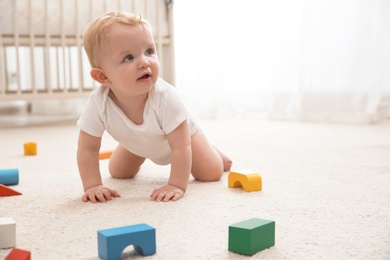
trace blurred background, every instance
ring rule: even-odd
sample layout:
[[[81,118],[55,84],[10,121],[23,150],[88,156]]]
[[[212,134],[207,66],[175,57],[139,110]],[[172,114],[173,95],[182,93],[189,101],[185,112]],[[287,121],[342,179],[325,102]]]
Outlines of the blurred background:
[[[390,1],[384,0],[283,0],[267,1],[245,0],[239,1],[213,0],[175,1],[175,33],[177,86],[183,92],[194,111],[201,115],[212,118],[232,116],[257,116],[275,119],[342,122],[375,122],[389,118],[390,112]]]
[[[4,13],[0,19],[0,125],[27,124],[77,118],[88,94],[97,85],[89,78],[89,65],[82,48],[82,32],[90,20],[102,13],[112,10],[122,10],[143,14],[152,24],[162,67],[162,77],[177,87],[191,111],[199,117],[212,119],[242,117],[320,122],[375,123],[390,119],[390,0],[277,0],[273,1],[259,0],[192,0],[180,1],[158,0],[101,0],[91,1],[0,0],[0,7]]]

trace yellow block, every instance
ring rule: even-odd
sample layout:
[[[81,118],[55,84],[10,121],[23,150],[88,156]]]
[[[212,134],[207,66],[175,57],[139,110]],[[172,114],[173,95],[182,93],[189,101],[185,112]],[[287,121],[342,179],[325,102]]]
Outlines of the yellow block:
[[[248,171],[244,170],[246,171],[231,172],[229,173],[228,178],[228,185],[231,189],[232,188],[242,187],[245,191],[249,192],[254,191],[258,191],[262,190],[262,180],[261,176],[257,173],[256,172]]]
[[[24,143],[24,154],[25,156],[30,155],[37,155],[37,143],[33,142],[26,142],[28,143]]]

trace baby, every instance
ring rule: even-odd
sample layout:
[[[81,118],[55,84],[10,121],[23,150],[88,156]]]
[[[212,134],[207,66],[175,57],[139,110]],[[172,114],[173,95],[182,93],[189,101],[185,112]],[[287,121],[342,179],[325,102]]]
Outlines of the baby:
[[[135,177],[146,158],[160,165],[171,165],[169,178],[167,184],[152,191],[151,201],[176,201],[182,198],[187,188],[190,173],[196,180],[206,182],[220,180],[223,172],[230,170],[232,162],[229,158],[211,145],[195,120],[182,102],[175,88],[159,77],[159,62],[150,25],[141,16],[120,12],[110,12],[99,17],[89,25],[84,34],[84,47],[92,67],[90,76],[101,85],[89,95],[85,109],[77,123],[80,129],[77,156],[78,166],[84,189],[83,202],[105,202],[121,195],[117,192],[103,185],[100,172],[98,158],[102,135],[106,130],[119,144],[113,152],[109,162],[109,171],[112,177],[122,179]]]

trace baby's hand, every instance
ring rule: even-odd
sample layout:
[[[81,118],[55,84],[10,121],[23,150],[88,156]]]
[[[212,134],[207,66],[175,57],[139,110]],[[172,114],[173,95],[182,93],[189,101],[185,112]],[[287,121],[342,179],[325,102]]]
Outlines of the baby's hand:
[[[101,202],[105,202],[110,200],[114,197],[120,197],[120,195],[117,191],[113,190],[112,190],[101,185],[98,185],[87,189],[82,197],[82,201],[84,202],[91,201],[92,203]]]
[[[151,200],[158,202],[164,201],[165,202],[172,200],[172,201],[176,201],[183,197],[184,195],[184,191],[181,189],[171,185],[168,184],[154,190],[151,195]]]

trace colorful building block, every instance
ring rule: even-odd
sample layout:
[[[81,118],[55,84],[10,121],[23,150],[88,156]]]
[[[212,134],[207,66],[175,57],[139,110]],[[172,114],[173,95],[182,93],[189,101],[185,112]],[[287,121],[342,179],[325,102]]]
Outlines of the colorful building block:
[[[0,169],[0,184],[7,185],[17,185],[19,182],[19,170],[14,168],[10,168],[12,169]]]
[[[245,255],[252,255],[260,251],[270,247],[274,246],[275,242],[275,221],[254,218],[248,220],[237,223],[229,226],[229,234],[228,249],[229,251]]]
[[[248,192],[254,191],[258,191],[262,190],[262,180],[261,176],[257,173],[249,171],[240,171],[238,172],[230,172],[228,176],[228,185],[230,188],[243,187],[244,190]]]
[[[107,150],[109,151],[103,151],[99,152],[99,160],[108,159],[110,158],[113,152],[112,150]]]
[[[0,196],[9,196],[20,195],[23,194],[15,190],[10,188],[7,186],[0,184]]]
[[[24,143],[24,154],[25,156],[30,155],[37,155],[37,143],[33,142],[26,142],[28,143]]]
[[[16,222],[11,218],[0,218],[0,248],[8,248],[15,247],[16,243]]]
[[[10,253],[6,256],[5,260],[31,260],[31,252],[29,251],[16,248],[13,248]]]
[[[140,254],[144,256],[152,255],[156,253],[156,232],[154,228],[146,224],[138,224],[134,225],[120,227],[102,230],[98,231],[98,254],[101,259],[106,260],[116,260],[120,259],[123,251],[128,245],[133,245],[135,251]]]

